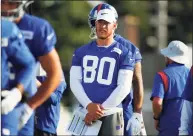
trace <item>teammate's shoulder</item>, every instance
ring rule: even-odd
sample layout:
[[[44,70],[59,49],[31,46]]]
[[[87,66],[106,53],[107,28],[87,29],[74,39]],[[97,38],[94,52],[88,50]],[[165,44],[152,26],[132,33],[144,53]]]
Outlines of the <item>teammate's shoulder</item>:
[[[47,20],[37,16],[26,14],[24,15],[24,19],[30,23],[35,26],[39,26],[37,27],[42,26],[47,26],[51,24],[47,21]]]
[[[118,42],[124,46],[125,46],[130,49],[135,50],[139,50],[131,41],[121,36],[122,35],[115,34],[114,39]]]

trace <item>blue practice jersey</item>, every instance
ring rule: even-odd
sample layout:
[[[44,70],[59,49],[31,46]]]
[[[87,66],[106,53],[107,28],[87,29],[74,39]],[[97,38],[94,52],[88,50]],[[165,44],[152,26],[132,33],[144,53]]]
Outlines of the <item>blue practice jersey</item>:
[[[123,112],[124,122],[125,126],[127,126],[128,120],[132,117],[133,111],[133,102],[132,104],[133,96],[133,89],[131,88],[127,88],[130,89],[130,92],[123,101],[122,103],[123,107]],[[122,44],[130,50],[134,55],[135,65],[137,62],[141,62],[142,58],[142,57],[138,48],[132,43],[128,40],[117,34],[115,34],[114,39],[118,42]],[[124,127],[124,135],[127,136],[131,135],[131,130],[126,130],[126,127]]]
[[[40,130],[54,134],[56,134],[57,130],[58,123],[60,118],[60,103],[62,96],[63,93],[66,88],[66,83],[64,79],[63,81],[61,81],[59,85],[51,95],[43,104],[39,106],[36,110],[35,119],[36,117],[36,123],[35,127]],[[37,79],[42,83],[46,78],[46,76],[37,76]]]
[[[182,106],[184,101],[182,96],[186,83],[188,77],[189,69],[182,64],[179,64],[174,62],[169,64],[168,64],[166,68],[162,71],[167,75],[167,79],[168,89],[166,89],[163,81],[161,77],[157,72],[154,79],[154,81],[151,97],[150,99],[153,100],[154,97],[158,97],[162,99],[163,99],[163,109],[160,116],[159,127],[159,135],[178,135],[178,129],[180,126],[180,121]],[[168,120],[170,120],[170,123],[168,123]]]
[[[80,66],[82,69],[82,85],[87,95],[91,100],[92,102],[101,104],[110,96],[113,91],[117,86],[117,83],[118,73],[120,69],[124,69],[133,70],[134,68],[135,63],[134,59],[134,54],[127,48],[123,45],[115,41],[113,44],[108,47],[98,47],[96,41],[93,41],[88,44],[77,49],[73,55],[72,66]]]
[[[51,25],[45,20],[41,18],[36,17],[28,14],[25,14],[17,25],[21,31],[25,39],[25,42],[29,48],[35,58],[38,59],[38,57],[43,56],[50,52],[54,47],[56,43],[56,36],[54,31]]]
[[[2,64],[1,73],[1,79],[2,83],[1,90],[5,90],[3,89],[9,90],[16,86],[19,83],[24,85],[25,92],[26,92],[30,91],[28,89],[29,85],[33,78],[33,76],[35,80],[34,72],[35,72],[34,66],[35,68],[35,60],[31,53],[27,47],[24,42],[24,40],[19,30],[15,24],[6,20],[1,20],[2,25],[1,42],[1,66]],[[17,135],[18,133],[18,129],[17,127],[19,119],[19,113],[16,107],[12,111],[5,115],[1,115],[1,135],[6,135],[4,134],[13,135]],[[15,71],[11,71],[14,67]]]
[[[128,40],[127,40],[121,36],[117,34],[115,34],[114,39],[118,42],[122,44],[132,52],[133,55],[134,53],[134,59],[135,57],[134,61],[135,59],[135,65],[137,62],[141,62],[142,58],[142,57],[138,48],[132,43]],[[131,103],[133,98],[133,90],[132,88],[130,92],[132,93],[128,94],[128,96],[124,99],[123,104],[124,111],[125,110],[127,110],[128,106],[131,106],[132,109]],[[128,89],[130,89],[129,87]]]
[[[35,58],[37,62],[38,58],[38,57],[42,56],[48,53],[54,48],[56,41],[56,37],[55,33],[53,29],[47,21],[31,15],[25,14],[17,25],[21,32],[25,40],[25,42],[32,54]],[[35,83],[35,77],[34,79],[30,84],[27,90],[31,93],[28,94],[28,96],[30,96],[34,95],[37,89],[34,89]],[[12,69],[10,70],[15,71],[15,69]],[[36,76],[34,73],[34,77]],[[34,68],[35,70],[35,67]]]
[[[1,89],[5,89],[9,90],[14,87],[19,83],[23,85],[25,90],[26,90],[29,83],[33,76],[35,71],[34,66],[35,68],[35,60],[31,53],[25,44],[22,36],[21,33],[15,24],[9,21],[2,19],[1,21],[2,25],[1,42],[1,54],[2,52],[1,59],[1,63],[2,67],[1,72],[1,78],[2,84]],[[17,72],[13,73],[10,68],[12,67],[16,67],[18,68]]]
[[[38,58],[47,54],[53,50],[55,46],[56,42],[56,36],[54,31],[52,27],[49,23],[49,22],[41,18],[31,15],[25,13],[24,15],[17,25],[21,31],[24,37],[26,43],[29,49],[37,61],[38,61]],[[32,126],[31,121],[33,124],[33,120],[32,118],[30,122],[29,120],[27,124],[19,133],[19,135],[25,135],[27,132],[29,135],[33,135],[33,130],[29,130],[30,127],[28,126]]]

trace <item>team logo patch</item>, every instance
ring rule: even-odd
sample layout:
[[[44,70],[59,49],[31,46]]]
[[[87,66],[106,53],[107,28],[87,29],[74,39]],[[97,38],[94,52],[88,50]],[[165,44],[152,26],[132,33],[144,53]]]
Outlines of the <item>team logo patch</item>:
[[[119,55],[123,52],[118,48],[116,47],[112,49],[111,52],[115,52],[119,54]]]
[[[32,40],[34,35],[34,32],[30,31],[22,30],[21,31],[25,39]]]
[[[116,126],[116,130],[120,130],[121,128],[121,126]]]

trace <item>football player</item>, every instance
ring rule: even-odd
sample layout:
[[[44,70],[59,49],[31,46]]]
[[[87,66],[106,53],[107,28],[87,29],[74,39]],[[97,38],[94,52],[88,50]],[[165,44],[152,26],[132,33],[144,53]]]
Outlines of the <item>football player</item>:
[[[36,89],[35,78],[34,73],[35,75],[35,60],[33,56],[25,44],[21,33],[15,24],[9,21],[2,19],[1,20],[2,27],[1,32],[1,96],[2,100],[1,105],[1,134],[2,136],[7,135],[17,135],[18,133],[18,124],[20,115],[18,112],[17,106],[18,106],[24,92],[26,92],[31,96],[34,94]],[[26,103],[22,106],[26,109],[23,111],[28,112],[29,116],[33,113],[33,109],[31,109]],[[13,71],[12,72],[11,67],[17,69],[17,71]],[[30,84],[35,86],[30,89]]]
[[[125,123],[124,134],[125,136],[128,135],[135,135],[139,134],[140,130],[142,135],[146,135],[145,127],[141,130],[141,123],[143,123],[143,121],[141,122],[139,121],[143,120],[141,116],[142,116],[141,109],[142,109],[143,99],[143,84],[141,68],[141,63],[142,57],[140,53],[138,48],[128,40],[124,38],[117,34],[114,34],[114,39],[118,42],[122,44],[128,48],[134,55],[135,53],[134,61],[135,59],[135,67],[133,77],[133,89],[131,89],[131,93],[124,99],[122,103],[123,105],[124,125]],[[89,17],[88,20],[89,27],[91,28],[91,33],[89,37],[92,39],[96,39],[97,38],[96,33],[95,21],[96,21],[98,11],[102,8],[106,6],[106,7],[110,7],[113,10],[116,17],[116,20],[118,20],[118,16],[117,12],[114,7],[106,3],[101,3],[103,4],[99,4],[93,8],[91,10],[88,16]],[[130,122],[128,126],[129,126],[127,131],[126,128],[126,127],[128,123],[128,121]],[[135,129],[133,128],[137,128],[136,131],[137,132],[131,131]],[[133,94],[134,96],[134,101],[133,98]],[[142,126],[143,128],[144,126],[144,125]]]
[[[57,128],[60,117],[60,104],[62,96],[63,93],[66,88],[66,83],[64,78],[63,77],[59,85],[56,89],[46,101],[36,109],[35,118],[35,136],[40,136],[44,135],[55,136],[57,135]],[[36,75],[39,82],[38,84],[40,84],[37,86],[41,86],[41,83],[46,79],[47,75],[45,71],[43,69],[40,64],[38,64],[37,71]]]
[[[134,54],[126,47],[122,44],[114,40],[114,33],[117,27],[117,20],[113,10],[106,4],[100,6],[95,23],[97,39],[79,48],[74,52],[70,74],[70,83],[71,89],[75,96],[81,104],[88,112],[85,118],[85,122],[88,126],[93,120],[97,120],[99,119],[103,122],[98,135],[123,135],[123,117],[122,112],[116,112],[110,115],[106,116],[104,115],[105,111],[104,110],[109,108],[109,109],[117,107],[121,105],[121,103],[130,92],[131,82],[132,84],[133,72],[135,63],[134,58]]]
[[[41,65],[46,72],[47,76],[45,80],[38,89],[37,93],[34,96],[27,100],[27,104],[33,109],[35,109],[48,99],[53,92],[57,87],[59,84],[62,77],[62,71],[60,62],[58,54],[55,49],[56,40],[56,36],[54,31],[52,27],[49,22],[44,19],[25,13],[25,9],[34,1],[6,0],[2,0],[1,3],[1,10],[2,18],[5,18],[15,22],[21,31],[25,39],[25,42],[28,47],[35,58]],[[29,135],[33,135],[34,129],[33,131],[34,126],[31,124],[34,124],[34,116],[31,116],[30,120],[28,121],[26,126],[20,131],[19,135],[23,135],[27,134]],[[22,117],[21,122],[25,122],[26,118],[28,118],[28,114],[24,114]]]

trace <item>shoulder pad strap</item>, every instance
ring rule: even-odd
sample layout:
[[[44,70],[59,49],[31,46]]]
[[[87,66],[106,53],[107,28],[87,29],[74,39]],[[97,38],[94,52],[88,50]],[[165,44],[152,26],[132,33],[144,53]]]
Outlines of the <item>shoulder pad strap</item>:
[[[168,78],[165,72],[162,71],[157,73],[161,76],[164,86],[164,89],[166,93],[168,90]]]

